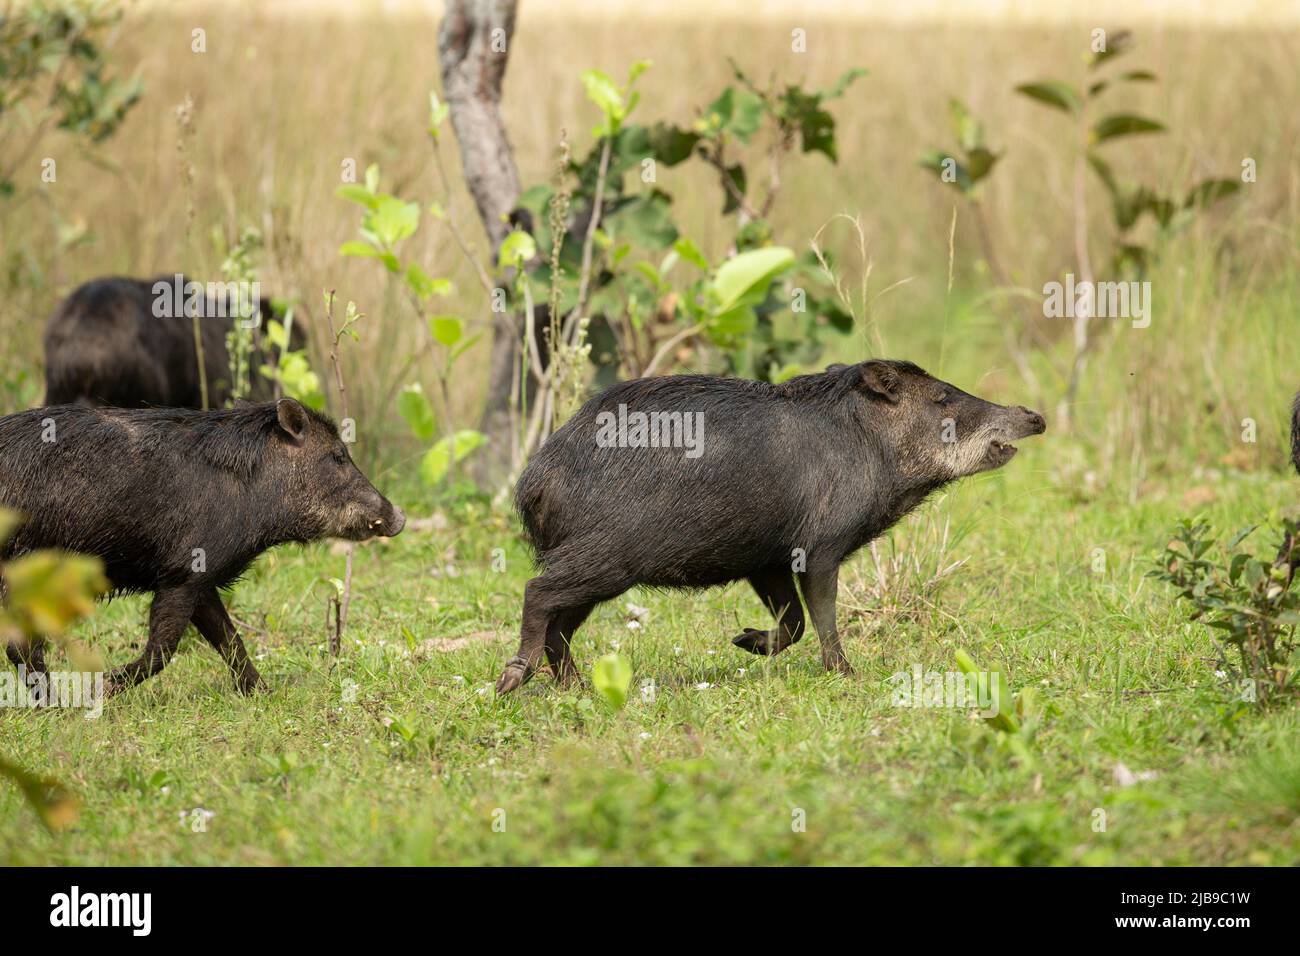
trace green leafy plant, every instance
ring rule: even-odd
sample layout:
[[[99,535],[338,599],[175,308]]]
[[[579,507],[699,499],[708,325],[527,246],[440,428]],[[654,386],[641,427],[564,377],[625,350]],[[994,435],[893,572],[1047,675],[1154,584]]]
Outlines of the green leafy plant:
[[[1162,193],[1153,187],[1121,180],[1103,156],[1102,149],[1122,138],[1166,132],[1165,124],[1140,114],[1122,111],[1096,116],[1100,101],[1108,92],[1126,84],[1157,82],[1156,74],[1144,69],[1119,70],[1114,61],[1133,48],[1132,34],[1123,30],[1111,36],[1103,49],[1088,56],[1086,81],[1076,85],[1052,78],[1018,85],[1016,91],[1048,108],[1065,114],[1075,124],[1081,160],[1091,168],[1108,193],[1116,233],[1112,241],[1111,266],[1116,275],[1127,271],[1145,273],[1153,248],[1132,237],[1131,232],[1145,213],[1150,215],[1163,233],[1183,226],[1200,209],[1237,192],[1241,183],[1228,179],[1206,179],[1194,185],[1181,198]]]
[[[990,700],[989,713],[982,715],[985,725],[997,733],[992,739],[993,746],[999,750],[1008,752],[1026,766],[1033,765],[1032,744],[1047,712],[1039,700],[1033,688],[1026,687],[1014,694],[1000,669],[985,672],[965,650],[958,649],[954,655],[959,671],[978,680],[987,678]]]
[[[91,611],[95,598],[107,592],[109,586],[98,558],[40,549],[0,565],[0,592],[6,595],[0,610],[0,646],[49,639],[59,643],[82,670],[103,670],[99,658],[66,633],[72,624]],[[67,788],[58,782],[27,771],[0,756],[0,774],[17,785],[40,820],[51,832],[65,827],[75,819],[78,804]],[[0,508],[0,544],[9,538],[21,521],[19,514]]]
[[[985,142],[984,124],[973,115],[962,101],[954,98],[949,101],[949,114],[951,125],[956,136],[957,151],[930,150],[921,157],[920,165],[934,172],[940,181],[951,185],[968,198],[976,198],[981,181],[991,173],[1001,155],[992,151]]]
[[[277,357],[276,365],[263,364],[259,370],[263,377],[279,383],[281,393],[319,411],[324,409],[326,400],[319,375],[312,369],[306,349],[292,349],[291,330],[295,315],[294,305],[287,305],[283,311],[284,321],[268,320],[264,339],[274,350]]]
[[[392,275],[399,278],[411,307],[428,336],[425,347],[413,355],[397,377],[400,382],[412,368],[416,359],[432,352],[435,358],[435,388],[430,394],[416,383],[408,383],[398,395],[398,410],[416,438],[426,443],[432,439],[437,423],[441,422],[444,436],[426,452],[420,467],[420,477],[431,488],[452,480],[455,466],[486,440],[478,431],[456,428],[451,415],[450,379],[457,361],[480,340],[481,334],[468,335],[461,316],[432,311],[433,299],[451,295],[453,288],[449,279],[431,277],[416,261],[404,262],[400,254],[402,243],[417,232],[420,222],[420,205],[380,191],[380,172],[374,163],[365,170],[364,184],[346,184],[338,188],[338,195],[363,207],[364,211],[359,229],[361,239],[344,242],[339,251],[341,255],[379,260]],[[436,143],[447,112],[435,95],[431,99],[430,132]],[[446,217],[440,206],[432,204],[429,213],[439,220]],[[436,412],[429,394],[439,403]]]
[[[111,74],[103,46],[104,39],[123,14],[115,0],[33,0],[0,10],[0,159],[0,200],[16,191],[15,173],[25,164],[48,129],[59,128],[94,144],[112,136],[144,91],[139,79],[124,79]]]
[[[625,658],[615,652],[599,657],[593,668],[593,685],[597,694],[612,711],[617,712],[625,706],[632,677],[631,667]]]
[[[1285,519],[1280,544],[1272,558],[1256,555],[1242,548],[1244,542],[1257,528],[1253,525],[1240,530],[1214,552],[1219,543],[1208,523],[1184,518],[1148,576],[1164,581],[1178,590],[1178,596],[1195,607],[1190,619],[1202,621],[1218,634],[1219,665],[1243,701],[1270,704],[1295,698],[1300,667],[1300,652],[1295,637],[1295,626],[1300,623],[1300,592],[1292,588],[1296,568],[1300,563],[1300,521]]]
[[[826,107],[866,71],[852,69],[828,90],[809,90],[798,84],[759,86],[733,63],[733,80],[688,123],[630,121],[638,99],[632,86],[648,65],[638,62],[621,88],[606,75],[591,71],[582,75],[585,89],[602,114],[589,153],[566,164],[564,182],[526,189],[519,202],[531,215],[530,231],[539,249],[559,248],[555,260],[529,264],[530,298],[540,302],[553,286],[559,314],[591,319],[587,335],[598,384],[670,369],[690,357],[698,367],[714,355],[719,370],[767,379],[789,376],[820,356],[826,332],[847,334],[853,319],[839,305],[813,253],[798,256],[776,244],[768,218],[779,196],[781,167],[792,153],[817,153],[836,161],[835,120]],[[694,159],[717,171],[724,214],[736,216],[728,253],[713,261],[678,227],[671,195],[657,184],[659,171]],[[574,224],[557,237],[549,212],[560,192],[572,199]],[[751,176],[751,153],[762,149],[768,176]],[[565,321],[558,331],[562,343],[572,340]],[[599,222],[588,243],[586,232],[594,217]]]
[[[248,397],[252,386],[252,360],[257,341],[254,319],[261,320],[247,306],[243,293],[228,297],[227,307],[231,326],[226,335],[231,391],[230,405]],[[257,278],[252,256],[264,245],[260,232],[251,226],[241,231],[236,243],[227,252],[220,270],[226,282],[245,287],[250,286]]]

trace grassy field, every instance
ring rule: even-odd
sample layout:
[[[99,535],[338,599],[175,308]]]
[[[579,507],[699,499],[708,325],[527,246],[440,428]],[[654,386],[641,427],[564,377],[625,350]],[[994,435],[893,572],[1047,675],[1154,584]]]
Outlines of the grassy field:
[[[163,675],[109,703],[103,715],[0,710],[0,740],[11,759],[70,784],[83,802],[77,823],[57,836],[43,832],[12,787],[0,786],[0,864],[758,863],[869,864],[1292,864],[1300,862],[1300,724],[1296,709],[1239,709],[1217,680],[1213,637],[1146,574],[1179,517],[1202,513],[1222,532],[1278,522],[1300,499],[1285,447],[1288,400],[1299,382],[1300,176],[1296,163],[1299,38],[1288,31],[1140,31],[1132,66],[1154,69],[1164,82],[1133,89],[1129,105],[1167,120],[1172,134],[1134,142],[1126,172],[1171,187],[1258,160],[1260,181],[1168,242],[1151,280],[1157,304],[1151,329],[1104,328],[1066,430],[1057,426],[1068,329],[1033,359],[1038,385],[1022,380],[1004,349],[1005,296],[992,296],[968,211],[960,206],[950,258],[953,197],[915,165],[920,151],[947,143],[946,98],[963,95],[1007,152],[986,200],[1002,255],[1017,286],[1036,292],[1070,262],[1069,165],[1054,117],[1010,92],[1014,83],[1072,71],[1090,25],[996,28],[813,23],[808,59],[790,62],[787,22],[695,25],[523,18],[507,81],[507,120],[525,183],[545,177],[560,125],[585,146],[590,121],[576,71],[594,65],[620,76],[633,58],[652,57],[642,110],[687,119],[726,78],[725,54],[760,72],[826,83],[854,64],[873,71],[840,105],[840,164],[811,159],[790,170],[774,219],[778,237],[799,249],[835,213],[863,215],[877,291],[910,276],[872,309],[887,350],[989,399],[1041,406],[1050,424],[1005,470],[952,486],[841,571],[840,624],[856,677],[826,676],[812,637],[773,660],[747,656],[727,641],[744,626],[766,626],[766,613],[744,585],[695,595],[637,591],[597,610],[574,644],[587,686],[560,693],[544,675],[502,701],[491,686],[515,646],[529,558],[509,509],[485,493],[443,499],[415,483],[416,447],[378,398],[416,334],[394,288],[335,250],[356,228],[354,211],[332,196],[342,156],[376,163],[406,194],[438,199],[422,119],[437,71],[432,20],[286,20],[221,6],[194,16],[144,15],[118,39],[121,62],[140,65],[147,97],[99,159],[61,158],[58,188],[0,208],[3,412],[39,401],[40,322],[61,294],[93,274],[215,270],[209,233],[255,222],[270,238],[263,281],[313,303],[327,286],[359,302],[371,321],[347,359],[363,436],[357,454],[380,489],[430,526],[359,549],[352,620],[338,660],[325,648],[325,601],[345,560],[333,545],[281,548],[258,562],[231,602],[271,690],[249,701],[235,695],[223,663],[191,634]],[[912,669],[953,671],[958,648],[1038,695],[1047,712],[1028,753],[1016,753],[964,709],[894,707],[890,675]],[[145,601],[128,597],[102,607],[77,631],[115,664],[134,656],[144,639]],[[688,231],[712,256],[725,245],[715,186],[693,171],[664,184],[679,197]],[[456,279],[465,317],[482,322],[483,303],[449,236],[424,230],[412,241],[433,270]],[[616,648],[633,666],[632,697],[622,713],[608,713],[589,686],[593,661]],[[173,107],[189,91],[197,101],[194,189],[178,182]],[[455,390],[462,414],[475,411],[484,384],[473,363]],[[862,328],[829,350],[828,361],[862,358]],[[186,53],[194,24],[207,27],[209,54]],[[1245,418],[1257,422],[1257,441],[1242,441]],[[628,602],[649,610],[634,628]]]
[[[495,700],[491,685],[513,647],[528,560],[509,521],[483,507],[450,516],[446,531],[408,534],[361,552],[353,629],[337,662],[322,639],[323,579],[342,564],[327,548],[282,549],[259,564],[234,601],[271,692],[248,701],[233,693],[224,665],[192,635],[167,671],[89,720],[74,712],[0,714],[7,752],[70,783],[85,801],[79,821],[56,838],[40,829],[12,789],[0,790],[0,861],[25,864],[540,863],[1291,864],[1300,858],[1300,753],[1296,712],[1238,716],[1215,683],[1212,644],[1143,573],[1169,522],[1186,510],[1178,487],[1160,487],[1135,505],[1112,489],[1081,500],[1078,490],[1052,484],[1050,435],[999,475],[972,480],[907,521],[880,550],[882,563],[918,561],[881,590],[869,553],[846,567],[840,615],[855,678],[826,676],[811,638],[773,660],[745,655],[726,640],[744,626],[765,626],[762,608],[743,585],[698,596],[632,591],[625,599],[649,609],[642,628],[631,629],[624,599],[598,610],[574,646],[585,673],[598,655],[618,648],[634,669],[632,698],[623,713],[609,714],[588,687],[560,693],[544,674],[511,698]],[[957,647],[1006,672],[1014,689],[1034,686],[1050,713],[1026,761],[998,746],[995,735],[967,710],[895,708],[890,675],[913,668],[951,672]],[[1237,474],[1223,479],[1204,511],[1221,526],[1274,517],[1293,496],[1293,480],[1274,474]],[[143,602],[123,599],[101,612],[82,630],[112,661],[126,660],[142,640]],[[940,589],[925,586],[935,566],[968,560]],[[505,573],[491,571],[492,549],[508,553]],[[194,832],[195,809],[211,812],[204,832]],[[1106,550],[1105,572],[1092,570],[1096,547]],[[806,813],[806,831],[791,831],[796,809]]]

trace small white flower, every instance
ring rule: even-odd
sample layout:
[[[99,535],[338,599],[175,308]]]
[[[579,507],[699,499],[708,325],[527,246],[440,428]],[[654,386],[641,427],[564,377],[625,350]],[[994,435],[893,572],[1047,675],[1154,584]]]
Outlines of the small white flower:
[[[626,627],[630,630],[637,630],[641,629],[642,625],[640,621],[634,619],[626,622]]]
[[[1135,773],[1122,763],[1117,763],[1113,771],[1114,780],[1119,786],[1124,788],[1131,787],[1140,782],[1150,781],[1156,779],[1158,775],[1156,771],[1139,771]]]
[[[639,734],[640,739],[646,740],[647,739],[651,739],[652,734],[644,731]]]
[[[708,682],[700,682],[695,685],[696,689],[701,691],[709,689],[712,685]]]

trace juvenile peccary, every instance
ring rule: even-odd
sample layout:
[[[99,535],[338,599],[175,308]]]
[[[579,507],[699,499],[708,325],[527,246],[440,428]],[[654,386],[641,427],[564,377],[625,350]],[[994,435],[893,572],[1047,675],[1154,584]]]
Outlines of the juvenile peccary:
[[[187,304],[198,308],[210,409],[224,406],[231,396],[230,358],[226,338],[236,321],[239,289],[216,283],[211,295],[186,292],[185,277],[168,276],[150,280],[116,277],[96,279],[79,286],[58,306],[45,325],[46,404],[84,403],[120,407],[202,407],[202,393],[193,324]],[[275,364],[274,351],[260,333],[255,333],[250,376],[250,401],[271,400],[273,386],[259,371],[263,364]],[[275,316],[268,301],[259,296],[257,306],[262,325]],[[306,343],[300,325],[292,326],[290,347],[297,350]]]
[[[188,623],[229,663],[240,691],[251,692],[261,680],[217,593],[232,585],[258,555],[276,544],[334,537],[356,540],[399,534],[406,520],[402,511],[386,500],[356,468],[333,422],[291,399],[218,411],[102,409],[73,405],[40,408],[0,418],[0,506],[20,512],[26,519],[0,551],[0,560],[45,547],[99,556],[116,592],[153,592],[147,645],[137,660],[108,672],[105,693],[118,692],[160,671],[169,662]],[[43,646],[9,647],[11,661],[43,674]]]
[[[615,597],[637,583],[656,587],[701,588],[746,578],[777,621],[774,630],[747,629],[732,642],[753,654],[775,654],[802,638],[804,622],[795,576],[821,641],[821,658],[828,669],[851,673],[835,624],[838,567],[845,558],[884,532],[937,489],[955,479],[1004,466],[1017,452],[1011,441],[1045,431],[1043,416],[1023,407],[999,407],[934,378],[909,362],[875,360],[792,379],[782,384],[701,376],[678,376],[635,380],[615,385],[594,398],[548,440],[519,479],[515,502],[544,573],[526,583],[520,649],[498,680],[497,693],[509,692],[531,677],[544,651],[560,683],[577,676],[568,644],[595,604]]]

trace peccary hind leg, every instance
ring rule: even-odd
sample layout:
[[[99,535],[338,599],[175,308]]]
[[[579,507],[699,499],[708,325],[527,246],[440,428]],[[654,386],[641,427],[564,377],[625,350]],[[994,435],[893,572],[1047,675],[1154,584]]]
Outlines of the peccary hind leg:
[[[588,604],[580,606],[568,608],[557,613],[552,619],[547,630],[545,648],[548,661],[560,686],[567,687],[579,679],[579,674],[571,656],[570,643],[573,635],[593,610],[595,604]]]
[[[224,607],[218,591],[213,587],[203,592],[199,598],[192,616],[192,621],[202,637],[217,651],[230,667],[240,693],[251,694],[264,685],[256,668],[249,656],[243,641]]]
[[[149,616],[149,636],[144,651],[134,662],[112,669],[105,677],[105,697],[119,693],[160,672],[173,657],[196,606],[197,594],[190,588],[177,587],[159,590],[154,597]]]
[[[774,655],[800,640],[804,631],[804,619],[802,606],[790,571],[782,566],[766,569],[750,577],[749,582],[776,619],[776,627],[770,630],[746,628],[744,632],[731,640],[733,644],[752,653],[762,655]]]
[[[496,692],[499,696],[510,692],[529,680],[539,664],[545,648],[547,635],[557,611],[551,592],[554,583],[544,575],[530,580],[526,585],[521,630],[521,642],[517,655],[508,662],[496,685]]]

